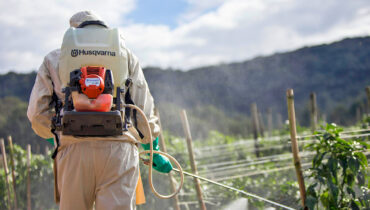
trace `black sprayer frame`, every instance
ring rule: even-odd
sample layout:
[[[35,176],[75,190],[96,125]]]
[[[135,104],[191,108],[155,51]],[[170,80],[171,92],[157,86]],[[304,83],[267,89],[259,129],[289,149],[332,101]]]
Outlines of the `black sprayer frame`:
[[[84,136],[109,136],[122,135],[122,126],[123,128],[121,114],[119,111],[115,110],[116,111],[104,112],[86,112],[66,111],[63,116],[62,121],[62,131],[63,135]]]
[[[123,131],[127,131],[127,122],[129,119],[122,120],[121,105],[121,93],[124,91],[119,87],[117,87],[116,92],[116,98],[114,98],[115,107],[114,110],[107,112],[78,112],[74,110],[74,106],[71,97],[71,91],[77,91],[81,92],[79,82],[81,78],[81,73],[78,68],[70,73],[70,80],[69,87],[64,88],[63,91],[65,94],[65,102],[63,112],[60,116],[60,121],[59,130],[61,130],[63,135],[84,136],[111,136],[122,135]],[[112,71],[106,69],[105,84],[105,88],[103,93],[113,94],[113,88],[114,88]]]
[[[120,96],[122,91],[120,87],[117,87],[117,95],[115,99],[115,110],[107,112],[78,112],[73,110],[73,103],[70,99],[70,87],[66,87],[64,90],[66,98],[65,99],[65,103],[63,115],[61,121],[61,129],[63,135],[84,136],[111,136],[122,135],[123,131],[127,130],[126,119],[124,123],[122,122],[121,105],[121,101]]]

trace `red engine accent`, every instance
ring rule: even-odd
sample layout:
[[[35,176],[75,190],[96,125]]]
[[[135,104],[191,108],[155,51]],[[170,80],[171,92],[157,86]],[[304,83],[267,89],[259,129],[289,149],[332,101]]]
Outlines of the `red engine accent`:
[[[87,66],[81,68],[81,72],[82,72],[80,81],[79,82],[81,86],[81,91],[91,99],[94,99],[98,97],[104,90],[104,82],[106,69],[104,67],[96,66]]]

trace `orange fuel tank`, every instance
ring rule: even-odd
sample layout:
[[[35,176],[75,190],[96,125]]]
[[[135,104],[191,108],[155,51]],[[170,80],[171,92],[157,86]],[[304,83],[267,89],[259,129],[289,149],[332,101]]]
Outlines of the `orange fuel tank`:
[[[79,112],[107,112],[111,110],[113,101],[113,96],[110,94],[101,94],[95,99],[89,99],[87,95],[76,92],[72,92],[72,97],[74,105],[75,110]]]

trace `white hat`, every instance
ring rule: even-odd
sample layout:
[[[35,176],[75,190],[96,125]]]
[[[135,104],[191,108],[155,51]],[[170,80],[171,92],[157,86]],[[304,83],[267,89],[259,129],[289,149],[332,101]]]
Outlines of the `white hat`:
[[[89,21],[102,21],[102,19],[97,15],[94,12],[90,11],[80,11],[73,15],[70,19],[70,25],[71,27],[75,27],[77,28],[82,22]]]

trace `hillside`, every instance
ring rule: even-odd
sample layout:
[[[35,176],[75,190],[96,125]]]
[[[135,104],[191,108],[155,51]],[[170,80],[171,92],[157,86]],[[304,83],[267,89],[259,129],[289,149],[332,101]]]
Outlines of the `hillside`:
[[[271,106],[276,112],[286,113],[285,92],[287,88],[293,88],[295,92],[297,109],[302,111],[306,105],[310,92],[316,92],[318,104],[322,112],[328,115],[340,105],[348,108],[355,103],[361,103],[365,98],[365,87],[370,84],[370,37],[345,39],[345,40],[331,44],[303,48],[292,52],[277,54],[265,57],[259,57],[249,61],[195,69],[188,72],[172,71],[163,71],[151,68],[144,71],[156,99],[161,102],[166,101],[175,103],[182,106],[191,107],[195,105],[213,105],[220,109],[247,114],[251,103],[256,102],[262,111]]]
[[[347,39],[330,44],[302,48],[295,51],[275,54],[270,56],[260,57],[243,62],[204,67],[185,72],[155,68],[145,68],[144,72],[152,93],[161,112],[164,128],[178,135],[183,135],[178,114],[179,108],[185,108],[189,110],[191,124],[195,136],[201,137],[207,134],[208,130],[215,129],[229,134],[240,135],[246,135],[248,131],[250,104],[256,102],[262,113],[266,112],[267,108],[273,108],[275,120],[278,112],[286,119],[286,109],[285,92],[287,88],[293,88],[295,92],[298,117],[299,122],[304,125],[308,125],[307,110],[308,99],[310,92],[316,92],[318,104],[321,114],[325,114],[328,120],[343,124],[350,124],[355,122],[355,111],[358,106],[363,109],[366,98],[364,88],[370,84],[370,37]],[[18,107],[14,113],[0,113],[0,135],[3,136],[9,133],[21,137],[31,130],[25,115],[25,109],[35,77],[36,73],[20,74],[10,72],[0,76],[0,103],[4,103],[0,111],[7,112],[10,101],[17,101]],[[10,125],[23,125],[27,125],[20,129]],[[35,139],[35,136],[26,136],[25,139]],[[9,96],[19,98],[20,100],[5,98]],[[8,131],[10,126],[13,131]]]

